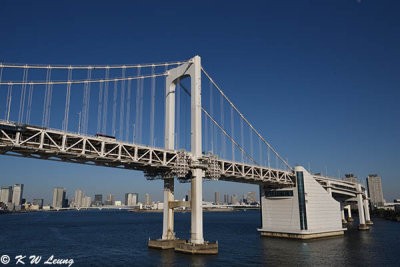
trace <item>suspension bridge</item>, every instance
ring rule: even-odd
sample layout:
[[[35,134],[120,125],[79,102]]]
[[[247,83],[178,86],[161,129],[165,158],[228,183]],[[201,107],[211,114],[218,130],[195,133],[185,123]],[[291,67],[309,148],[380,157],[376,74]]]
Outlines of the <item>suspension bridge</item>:
[[[265,235],[298,237],[303,238],[342,234],[343,202],[357,201],[364,222],[360,219],[361,228],[367,228],[366,221],[370,222],[365,188],[360,185],[314,176],[301,167],[291,167],[288,163],[236,107],[202,65],[200,56],[185,61],[134,65],[78,66],[50,65],[12,64],[0,63],[0,104],[4,114],[0,124],[0,153],[6,155],[143,171],[147,180],[162,179],[164,183],[164,205],[162,238],[149,241],[149,247],[160,248],[173,248],[177,251],[199,254],[213,254],[218,252],[218,244],[205,241],[203,237],[202,194],[202,179],[256,184],[260,186],[263,224],[259,230]],[[181,206],[191,207],[191,239],[187,241],[178,239],[175,235],[174,228],[173,209]],[[191,202],[174,201],[174,178],[191,184]],[[297,204],[297,210],[288,209]],[[319,215],[314,214],[319,209]]]

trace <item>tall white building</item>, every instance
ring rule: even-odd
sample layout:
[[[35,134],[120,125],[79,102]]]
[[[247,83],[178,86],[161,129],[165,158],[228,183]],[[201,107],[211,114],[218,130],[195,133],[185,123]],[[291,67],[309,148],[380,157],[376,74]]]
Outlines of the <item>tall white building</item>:
[[[3,202],[5,204],[12,202],[12,195],[13,193],[12,186],[3,186],[1,189],[0,198],[0,202]]]
[[[15,184],[13,188],[12,203],[16,206],[20,206],[22,201],[23,188],[23,184]]]
[[[91,197],[89,196],[84,196],[82,202],[82,207],[91,207]]]
[[[215,199],[214,203],[217,204],[221,203],[220,202],[220,196],[219,192],[215,192]]]
[[[84,191],[78,189],[77,191],[76,189],[75,196],[75,207],[82,207],[83,205],[83,199],[85,195],[84,196]]]
[[[147,192],[145,195],[145,205],[151,205],[151,199],[149,194]]]
[[[237,194],[233,194],[231,198],[231,203],[234,205],[240,204],[239,203]]]
[[[249,204],[257,202],[256,193],[257,192],[251,191],[253,192],[248,192],[248,198],[247,196],[248,202],[249,203],[251,203]]]
[[[55,187],[53,192],[53,196],[52,207],[55,208],[61,208],[65,207],[66,189],[61,187]]]
[[[126,193],[125,196],[125,205],[128,206],[136,206],[138,201],[138,194],[136,193]]]

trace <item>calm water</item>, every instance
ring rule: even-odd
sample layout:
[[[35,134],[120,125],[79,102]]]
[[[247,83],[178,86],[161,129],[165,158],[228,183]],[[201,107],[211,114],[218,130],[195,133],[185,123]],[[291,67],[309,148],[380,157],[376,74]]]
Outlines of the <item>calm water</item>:
[[[74,266],[149,266],[174,265],[185,266],[189,265],[206,266],[266,265],[281,266],[295,265],[320,266],[366,265],[371,266],[400,266],[400,223],[392,222],[379,219],[374,219],[375,225],[370,232],[358,232],[356,221],[350,226],[344,237],[310,241],[291,240],[261,237],[256,230],[260,223],[259,211],[208,213],[204,213],[204,227],[205,239],[211,241],[218,240],[220,248],[218,256],[191,256],[168,251],[148,250],[147,245],[148,237],[157,238],[161,235],[162,225],[162,213],[132,213],[124,211],[66,211],[64,212],[48,212],[4,215],[0,216],[1,227],[0,244],[0,255],[7,254],[13,259],[16,255],[40,255],[47,259],[52,254],[57,258],[73,258],[75,262]],[[176,213],[175,218],[175,226],[178,238],[189,238],[190,213]]]

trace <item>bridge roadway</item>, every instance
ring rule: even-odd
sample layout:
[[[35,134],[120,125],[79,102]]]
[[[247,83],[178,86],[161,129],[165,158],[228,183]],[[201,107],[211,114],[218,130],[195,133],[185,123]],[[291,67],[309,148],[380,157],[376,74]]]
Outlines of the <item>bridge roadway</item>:
[[[285,187],[294,185],[293,172],[219,159],[214,156],[204,155],[198,162],[194,162],[190,153],[180,150],[172,150],[152,147],[118,141],[114,139],[100,136],[90,136],[30,125],[18,124],[12,122],[0,121],[0,154],[75,163],[145,171],[147,179],[168,178],[176,176],[182,181],[190,180],[190,169],[199,167],[205,171],[205,178],[253,184],[267,184],[273,187]]]

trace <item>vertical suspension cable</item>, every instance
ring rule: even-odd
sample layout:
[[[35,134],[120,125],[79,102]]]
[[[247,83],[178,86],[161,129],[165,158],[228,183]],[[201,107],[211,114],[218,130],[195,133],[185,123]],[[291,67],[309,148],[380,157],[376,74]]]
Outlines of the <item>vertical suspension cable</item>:
[[[214,118],[213,107],[212,87],[212,85],[211,80],[209,83],[209,105],[211,117]],[[214,128],[213,124],[210,119],[210,138],[211,144],[210,142],[211,147],[211,151],[213,155],[214,153]]]
[[[51,96],[50,97],[51,84],[50,86],[51,72],[51,68],[52,67],[48,66],[46,74],[46,79],[45,92],[43,108],[42,115],[42,126],[44,127],[48,127],[48,126],[47,122],[49,121],[48,116],[49,118],[49,108]]]
[[[66,95],[65,107],[64,122],[63,126],[63,130],[66,131],[68,130],[69,112],[70,106],[70,102],[71,86],[72,86],[71,82],[72,78],[72,68],[70,65],[70,68],[68,70],[68,75],[67,79],[68,79]]]
[[[231,106],[231,114],[230,112],[231,120],[231,134],[233,141],[235,137],[234,134],[234,116],[233,109]],[[235,151],[234,143],[232,142],[231,141],[232,145],[232,161],[235,161],[235,153],[234,149]]]
[[[253,133],[251,129],[252,128],[249,128],[250,140],[250,155],[254,158],[255,158],[254,156],[253,141]]]
[[[204,149],[207,155],[209,151],[208,146],[208,116],[203,116],[204,118],[204,141],[205,139],[204,144]]]
[[[130,115],[131,97],[131,84],[132,80],[130,80],[128,81],[127,90],[127,102],[126,119],[126,123],[125,130],[126,128],[125,140],[128,141],[129,141],[130,119]]]
[[[270,150],[268,147],[267,152],[267,156],[268,164],[268,168],[270,168]]]
[[[108,105],[108,98],[109,80],[108,82],[109,76],[109,68],[108,65],[105,71],[105,80],[104,89],[103,112],[102,131],[103,134],[106,134],[107,128],[107,115],[108,115],[107,111]]]
[[[223,101],[223,97],[220,93],[220,110],[221,120],[221,124],[222,128],[226,128],[224,126],[224,114]],[[225,152],[226,149],[225,144],[225,135],[223,134],[221,134],[221,141],[222,153],[222,157],[224,158],[226,157]]]
[[[115,138],[116,134],[116,112],[117,106],[116,108],[117,103],[118,89],[118,81],[114,81],[114,87],[113,104],[112,122],[112,134]]]
[[[263,164],[262,149],[261,140],[259,137],[258,141],[259,140],[258,144],[259,142],[259,160],[261,166]]]
[[[26,116],[26,123],[29,124],[30,124],[31,110],[33,96],[34,88],[34,84],[30,83],[29,90],[28,100]]]
[[[139,137],[139,141],[142,142],[143,142],[142,136],[143,130],[143,96],[144,80],[142,77],[140,80],[140,117],[139,115],[140,122]]]
[[[12,95],[13,85],[11,84],[8,85],[7,97],[7,101],[5,113],[5,117],[6,121],[9,121],[11,107],[12,99]]]
[[[97,122],[97,132],[95,133],[100,133],[101,127],[102,118],[103,102],[103,91],[104,83],[100,81],[99,86],[98,104]]]
[[[87,82],[91,80],[92,69],[91,67],[88,69],[87,80],[85,83],[84,92],[84,101],[83,118],[82,116],[83,121],[82,123],[83,125],[82,133],[86,134],[88,133],[88,125],[90,109],[90,95],[91,83]]]
[[[18,119],[18,123],[19,123],[23,122],[24,114],[25,103],[26,87],[26,83],[29,69],[28,69],[26,65],[24,68],[23,75],[23,83],[21,87],[20,103],[19,110]]]
[[[120,104],[120,113],[119,132],[119,137],[122,142],[124,135],[124,114],[125,106],[124,108],[125,102],[125,82],[126,66],[123,66],[122,71],[121,91]]]
[[[240,137],[241,141],[241,146],[244,150],[244,138],[243,140],[244,136],[243,121],[242,117],[241,119],[240,117],[240,125],[241,139]],[[241,155],[242,163],[244,162],[244,155],[243,151],[241,151]]]
[[[154,78],[155,68],[153,64],[151,71],[152,75],[151,86],[151,95],[150,120],[150,140],[151,146],[155,146],[154,137],[154,133],[155,115],[155,76]]]
[[[138,136],[140,124],[139,126],[140,118],[139,120],[140,113],[139,115],[140,107],[140,79],[137,79],[136,94],[136,114],[135,122],[134,135],[133,139],[136,144],[136,141],[139,136]],[[137,69],[137,76],[140,76],[141,72],[141,68],[140,65]]]

